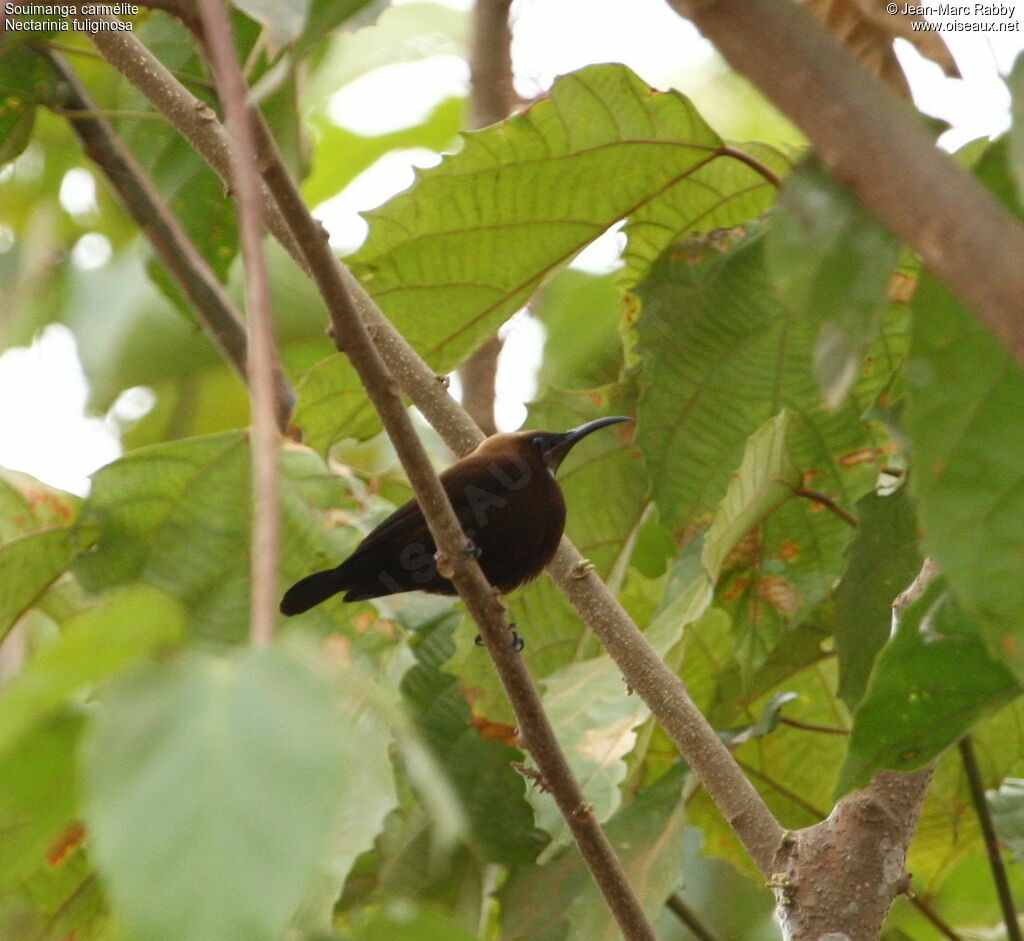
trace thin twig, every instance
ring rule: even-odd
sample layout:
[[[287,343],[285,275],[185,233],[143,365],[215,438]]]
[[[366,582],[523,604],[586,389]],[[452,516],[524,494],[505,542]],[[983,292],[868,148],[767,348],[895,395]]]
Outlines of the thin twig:
[[[950,941],[964,941],[963,937],[959,934],[935,912],[930,905],[917,895],[911,893],[908,898],[909,903],[945,937]]]
[[[207,52],[235,145],[231,149],[231,188],[236,200],[241,249],[246,274],[245,291],[249,330],[249,355],[247,364],[252,418],[253,521],[251,559],[251,640],[258,646],[267,646],[273,638],[277,617],[276,604],[280,541],[278,434],[274,421],[274,375],[279,367],[274,338],[269,277],[262,245],[263,227],[259,173],[254,164],[255,137],[250,116],[249,91],[236,58],[231,27],[222,0],[198,0]]]
[[[143,232],[192,306],[197,319],[223,357],[244,380],[247,340],[243,321],[226,291],[176,218],[110,125],[100,118],[84,116],[98,110],[75,73],[59,55],[46,49],[38,52],[61,78],[59,111],[69,119],[69,127],[79,138],[85,151],[103,173],[127,210]],[[283,430],[294,404],[294,393],[281,371],[274,376],[274,413]]]
[[[982,833],[989,863],[1009,941],[1021,941],[1022,936],[1009,882],[981,776],[970,735],[966,735],[959,741],[958,746],[972,801]]]
[[[586,567],[584,558],[565,537],[547,571],[618,665],[629,687],[638,693],[683,754],[764,875],[769,878],[784,833],[759,794],[747,780],[715,732],[688,695],[680,678],[662,662],[630,617],[600,579]],[[336,268],[335,279],[343,286],[367,327],[396,382],[456,454],[466,454],[479,444],[484,435],[448,393],[442,377],[436,376],[398,332],[348,270],[333,256],[325,239],[319,249],[322,264]],[[128,32],[98,32],[89,36],[101,53],[161,110],[220,175],[225,176],[227,139],[208,108],[197,121],[196,112],[204,107]],[[289,227],[293,224],[266,190],[264,196],[271,231],[306,271],[311,270]],[[275,162],[260,154],[267,177]],[[321,287],[327,301],[332,291]]]
[[[666,905],[680,920],[699,941],[719,941],[718,937],[705,926],[696,913],[683,899],[679,892],[675,892],[666,900]]]
[[[779,720],[781,724],[785,724],[803,730],[827,734],[846,736],[850,736],[850,730],[841,728],[819,725],[810,723],[784,716],[780,716]]]
[[[52,110],[59,116],[74,121],[95,119],[112,120],[120,119],[145,121],[150,120],[166,124],[166,119],[158,113],[151,111],[105,109],[80,110],[66,109],[56,105]]]
[[[794,495],[803,497],[826,508],[853,528],[858,528],[858,521],[856,517],[840,506],[834,499],[823,493],[802,487],[791,487]]]

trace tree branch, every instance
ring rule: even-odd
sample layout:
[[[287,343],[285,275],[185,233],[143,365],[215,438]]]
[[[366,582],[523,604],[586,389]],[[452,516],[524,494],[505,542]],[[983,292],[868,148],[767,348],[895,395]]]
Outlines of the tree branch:
[[[780,867],[771,881],[778,903],[777,909],[786,939],[807,939],[827,937],[877,938],[895,896],[909,890],[909,878],[905,869],[905,858],[934,769],[930,766],[909,774],[878,772],[866,787],[840,800],[827,819],[794,833],[780,854]]]
[[[40,48],[38,52],[60,77],[60,107],[87,154],[103,173],[127,210],[143,232],[192,306],[197,320],[226,360],[245,381],[246,375],[247,340],[244,323],[228,294],[177,219],[147,178],[144,172],[107,121],[85,115],[98,110],[76,74],[58,54]],[[271,378],[272,414],[281,430],[285,428],[295,402],[294,392],[281,369],[276,368]]]
[[[978,181],[957,166],[950,156],[936,149],[910,110],[876,83],[802,5],[786,0],[666,0],[673,9],[692,20],[736,70],[746,76],[808,136],[824,164],[839,182],[849,187],[868,210],[920,255],[925,264],[960,298],[1015,357],[1024,363],[1024,229]]]
[[[469,129],[479,129],[505,119],[511,111],[515,100],[511,56],[511,32],[509,24],[510,0],[475,0],[472,17],[470,57]],[[496,432],[494,412],[497,368],[504,341],[495,334],[470,356],[459,369],[463,404],[472,419],[488,435]]]
[[[251,543],[251,639],[257,646],[267,646],[273,638],[277,617],[276,602],[280,548],[279,471],[279,437],[274,425],[274,375],[281,370],[275,346],[268,271],[262,248],[263,226],[259,174],[252,160],[255,144],[250,112],[249,91],[236,58],[233,37],[226,10],[220,0],[198,0],[207,55],[212,65],[219,95],[235,145],[230,149],[231,188],[236,201],[240,241],[245,272],[245,292],[249,321],[249,353],[247,364],[250,393],[252,428],[253,524]]]
[[[626,939],[655,939],[640,903],[629,886],[624,869],[598,823],[560,748],[525,662],[513,648],[503,602],[489,584],[468,548],[467,539],[408,416],[397,384],[371,338],[342,277],[341,266],[329,248],[325,233],[311,215],[265,127],[261,125],[260,153],[268,158],[264,176],[285,218],[294,226],[293,232],[312,275],[329,307],[332,334],[338,348],[349,357],[372,401],[397,452],[438,549],[439,567],[449,575],[480,631],[516,715],[521,741],[537,765]]]
[[[663,663],[614,596],[592,571],[570,541],[564,538],[547,571],[620,668],[630,688],[637,692],[679,749],[747,849],[758,868],[767,878],[774,870],[774,858],[784,834],[765,803],[686,692],[683,682]],[[456,454],[466,454],[478,445],[483,436],[464,410],[449,396],[441,378],[434,373],[399,334],[345,266],[333,255],[324,237],[315,246],[311,242],[303,247],[316,250],[319,264],[336,270],[319,290],[328,304],[342,289],[364,323],[395,381]],[[99,51],[168,117],[219,174],[226,161],[227,140],[209,109],[192,97],[129,32],[103,32],[89,34]],[[307,271],[312,270],[287,226],[297,221],[274,204],[269,215],[271,230]],[[274,162],[261,154],[266,179]],[[192,118],[198,108],[207,114],[201,123]]]

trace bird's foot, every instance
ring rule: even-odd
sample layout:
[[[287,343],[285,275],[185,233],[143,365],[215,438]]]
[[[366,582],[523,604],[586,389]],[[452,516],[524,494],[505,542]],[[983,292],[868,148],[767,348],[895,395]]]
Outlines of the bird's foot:
[[[574,579],[580,579],[586,577],[587,574],[595,568],[594,564],[591,560],[584,558],[577,563],[570,572],[570,577]]]
[[[515,631],[516,623],[509,623],[511,634],[511,648],[513,652],[518,653],[522,651],[525,646],[525,639]],[[481,635],[477,634],[473,642],[478,646],[484,646],[484,641]]]
[[[463,550],[466,556],[476,559],[480,558],[482,554],[482,549],[471,540],[468,540]]]

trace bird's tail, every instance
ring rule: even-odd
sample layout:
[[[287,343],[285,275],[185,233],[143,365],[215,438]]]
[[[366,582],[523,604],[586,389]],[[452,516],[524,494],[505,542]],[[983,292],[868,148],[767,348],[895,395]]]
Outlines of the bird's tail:
[[[306,611],[347,587],[346,580],[336,568],[314,573],[298,581],[287,590],[280,603],[280,612],[289,617]]]

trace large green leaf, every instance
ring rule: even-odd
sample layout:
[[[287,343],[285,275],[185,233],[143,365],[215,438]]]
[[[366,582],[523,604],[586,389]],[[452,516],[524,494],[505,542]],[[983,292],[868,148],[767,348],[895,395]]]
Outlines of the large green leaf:
[[[976,620],[993,656],[1003,657],[1020,677],[1024,672],[1024,474],[1024,373],[1014,359],[970,313],[931,277],[924,277],[915,298],[912,343],[907,369],[908,399],[906,426],[911,442],[913,465],[911,483],[924,531],[924,551],[937,560],[965,611]]]
[[[785,303],[820,328],[815,351],[815,368],[827,402],[839,404],[857,377],[864,354],[876,332],[887,301],[887,288],[898,250],[898,241],[817,163],[803,164],[786,179],[768,230],[765,255],[768,270]]]
[[[668,525],[676,531],[703,518],[723,495],[731,471],[739,465],[746,439],[766,420],[786,408],[794,432],[805,426],[809,463],[797,465],[816,489],[833,494],[841,504],[851,505],[872,478],[873,454],[864,449],[872,442],[858,415],[848,407],[828,411],[821,402],[811,363],[813,332],[776,300],[763,266],[763,239],[754,235],[725,253],[703,244],[689,244],[665,255],[637,291],[644,305],[637,327],[643,363],[637,439],[651,474],[654,496]]]
[[[614,384],[618,380],[622,365],[622,346],[618,331],[622,294],[613,284],[614,275],[596,276],[568,267],[559,272],[546,284],[530,306],[531,313],[545,327],[543,357],[537,380],[539,389],[587,389]],[[580,330],[580,324],[586,324],[586,330]]]
[[[830,589],[843,566],[843,552],[853,532],[847,521],[827,509],[828,501],[848,510],[873,483],[877,454],[875,432],[849,403],[830,411],[821,402],[812,364],[814,330],[777,301],[762,264],[762,238],[755,236],[722,253],[702,243],[685,245],[663,257],[637,291],[644,305],[637,327],[642,365],[637,442],[645,459],[662,520],[683,537],[702,524],[726,491],[731,472],[740,465],[749,436],[784,408],[788,416],[785,451],[796,476],[786,474],[791,493],[794,482],[813,496],[785,500],[723,558],[718,598],[731,614],[745,668],[755,671],[785,627],[808,611]]]
[[[403,334],[438,371],[449,370],[524,302],[545,277],[618,220],[631,217],[634,228],[632,252],[650,262],[675,234],[702,227],[712,209],[749,190],[753,170],[725,152],[723,143],[681,94],[654,92],[624,66],[598,64],[560,78],[546,98],[504,124],[465,137],[464,148],[437,167],[420,173],[413,188],[367,216],[372,225],[369,240],[352,259],[354,269]],[[737,169],[710,185],[697,171],[719,161]],[[737,222],[750,216],[751,208],[745,200]],[[763,207],[774,190],[765,182]]]
[[[361,743],[358,728],[346,722],[339,698],[325,679],[299,659],[274,651],[249,651],[239,659],[192,656],[148,667],[127,677],[109,694],[93,717],[83,753],[85,805],[95,859],[106,877],[113,900],[130,926],[151,941],[221,941],[226,938],[277,940],[302,899],[323,854]]]
[[[758,215],[770,202],[775,189],[756,168],[759,160],[773,165],[767,176],[785,171],[786,160],[766,147],[747,163],[705,124],[690,102],[675,92],[656,93],[622,65],[592,66],[558,80],[549,96],[509,122],[465,136],[464,148],[435,168],[419,173],[414,187],[368,215],[369,241],[351,258],[352,267],[401,332],[440,374],[453,368],[532,295],[542,281],[615,222],[628,217],[627,270],[618,277],[630,284],[643,274],[664,247],[678,234],[741,222]],[[311,444],[322,451],[345,436],[365,437],[377,428],[349,365],[334,356],[311,371],[302,382],[298,420]]]
[[[180,639],[185,623],[184,611],[173,600],[154,588],[140,585],[113,591],[93,607],[65,621],[61,635],[33,655],[0,694],[0,751],[7,748],[35,723],[61,705],[78,689],[105,679],[145,656]]]
[[[246,635],[249,609],[250,453],[247,433],[229,432],[138,449],[94,474],[92,491],[83,508],[83,516],[99,525],[98,549],[79,559],[76,570],[88,587],[97,590],[142,579],[156,585],[185,603],[195,630],[220,639],[240,639]],[[319,457],[306,449],[286,448],[281,453],[282,558],[285,580],[293,580],[342,557],[355,541],[355,531],[324,529],[322,512],[345,505],[349,489],[343,479],[329,474]],[[336,628],[327,606],[320,606],[306,618],[306,624]]]
[[[880,653],[866,691],[855,714],[852,735],[836,789],[839,794],[866,783],[877,769],[884,768],[908,771],[922,766],[971,728],[974,723],[1020,694],[1021,686],[1010,670],[989,655],[976,624],[961,608],[941,578],[931,583],[923,595],[901,614],[895,635]]]

